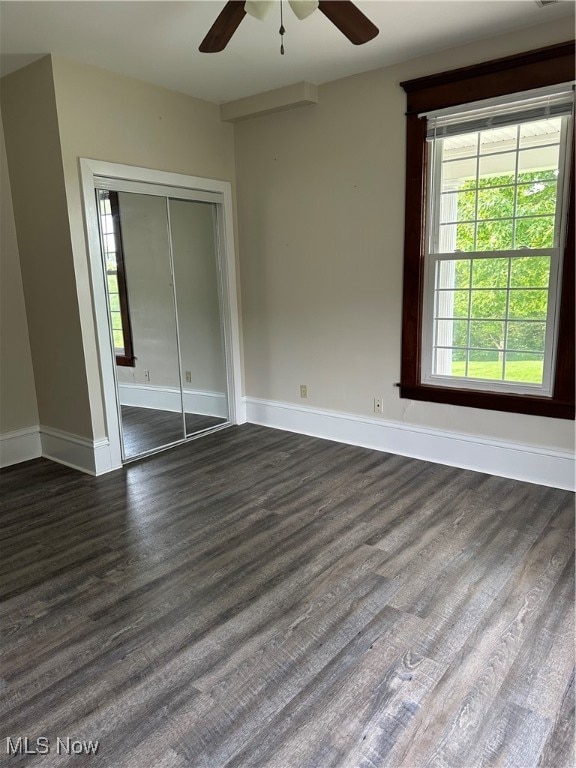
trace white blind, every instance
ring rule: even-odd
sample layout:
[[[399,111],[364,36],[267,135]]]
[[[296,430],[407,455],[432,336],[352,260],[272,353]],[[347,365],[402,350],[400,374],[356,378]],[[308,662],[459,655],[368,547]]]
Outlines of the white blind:
[[[466,133],[474,132],[531,121],[568,115],[572,113],[574,101],[574,84],[567,84],[558,89],[544,89],[508,96],[505,101],[501,99],[475,103],[455,108],[428,113],[427,138],[431,140]]]

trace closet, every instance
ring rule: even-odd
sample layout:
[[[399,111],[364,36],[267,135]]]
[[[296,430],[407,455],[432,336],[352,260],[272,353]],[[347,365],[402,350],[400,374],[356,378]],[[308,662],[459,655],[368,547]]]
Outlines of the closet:
[[[121,437],[122,461],[127,462],[230,425],[230,357],[225,332],[223,279],[221,253],[220,194],[198,190],[187,190],[99,176],[94,182],[102,264],[105,280],[109,339],[113,360],[117,410]]]

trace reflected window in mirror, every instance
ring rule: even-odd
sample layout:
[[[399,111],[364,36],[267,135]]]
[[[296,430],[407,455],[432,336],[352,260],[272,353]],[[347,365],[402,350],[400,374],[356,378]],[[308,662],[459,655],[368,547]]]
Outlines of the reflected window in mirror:
[[[135,361],[131,328],[123,253],[119,205],[117,192],[104,190],[98,190],[98,206],[103,250],[105,261],[109,300],[111,326],[113,335],[116,364],[121,366],[134,367]]]

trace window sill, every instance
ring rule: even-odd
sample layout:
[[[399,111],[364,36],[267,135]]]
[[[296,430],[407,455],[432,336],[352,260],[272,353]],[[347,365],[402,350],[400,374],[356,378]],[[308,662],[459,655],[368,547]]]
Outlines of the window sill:
[[[500,393],[480,390],[460,389],[421,384],[417,385],[408,385],[400,384],[400,398],[448,404],[482,409],[574,420],[575,416],[575,408],[574,403],[561,401],[549,397],[541,396]]]
[[[126,367],[135,367],[135,357],[123,356],[118,355],[115,357],[116,365]]]

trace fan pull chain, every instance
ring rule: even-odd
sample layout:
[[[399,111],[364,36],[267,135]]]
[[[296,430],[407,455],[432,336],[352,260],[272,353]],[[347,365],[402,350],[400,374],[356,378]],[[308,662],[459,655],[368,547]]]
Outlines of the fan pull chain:
[[[283,0],[280,0],[280,9],[281,25],[279,31],[281,37],[281,41],[280,52],[283,56],[285,52],[284,47],[283,37],[286,31],[283,24]]]

